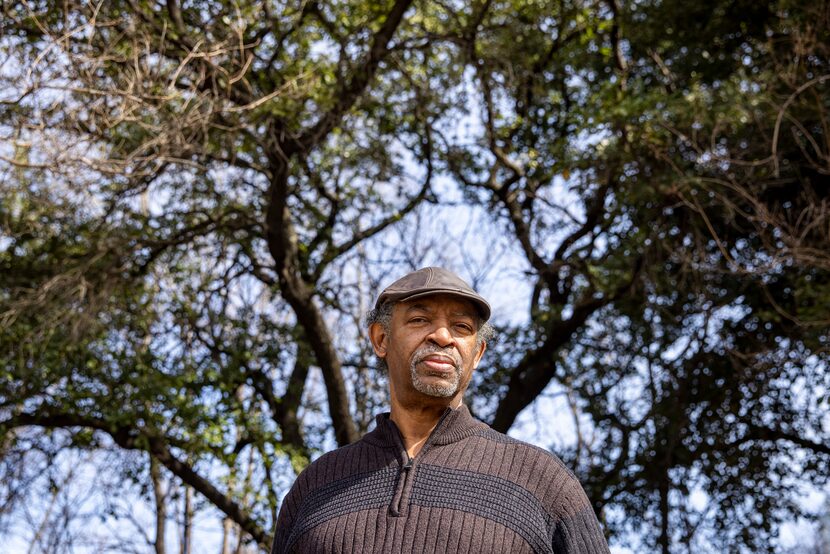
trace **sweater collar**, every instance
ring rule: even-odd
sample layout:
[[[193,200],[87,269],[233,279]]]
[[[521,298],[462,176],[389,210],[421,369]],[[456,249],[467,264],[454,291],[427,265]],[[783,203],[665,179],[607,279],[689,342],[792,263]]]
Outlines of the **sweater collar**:
[[[430,437],[429,442],[433,445],[444,445],[453,443],[472,435],[488,426],[472,417],[466,405],[462,404],[457,409],[447,408],[435,429]],[[386,447],[396,447],[400,435],[396,425],[390,418],[390,413],[386,412],[376,416],[376,425],[374,429],[364,436],[364,440],[377,446]]]

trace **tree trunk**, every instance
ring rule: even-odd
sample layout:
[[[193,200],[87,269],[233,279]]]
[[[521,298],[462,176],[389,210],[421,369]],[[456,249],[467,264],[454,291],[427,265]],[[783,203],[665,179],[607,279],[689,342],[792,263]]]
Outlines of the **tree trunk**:
[[[670,511],[668,493],[669,493],[669,477],[667,471],[663,476],[659,486],[660,502],[660,510],[661,514],[659,543],[662,554],[670,554],[669,519],[669,513]]]
[[[234,526],[233,522],[230,518],[226,517],[223,520],[223,526],[222,545],[221,554],[230,554],[230,543],[231,533]]]
[[[155,554],[165,554],[165,538],[166,512],[166,494],[163,489],[161,472],[159,464],[151,454],[150,457],[150,475],[152,480],[156,517]]]
[[[287,203],[288,197],[288,160],[276,158],[272,163],[272,180],[269,192],[266,227],[268,247],[275,263],[281,293],[296,315],[297,322],[303,329],[323,375],[327,393],[328,405],[337,444],[342,446],[355,442],[359,437],[349,407],[349,399],[339,357],[321,311],[314,301],[313,295],[314,289],[303,279],[299,265],[298,252],[298,239]]]
[[[183,533],[180,554],[191,554],[192,536],[192,525],[193,509],[192,505],[193,489],[187,485],[185,488],[183,522]]]

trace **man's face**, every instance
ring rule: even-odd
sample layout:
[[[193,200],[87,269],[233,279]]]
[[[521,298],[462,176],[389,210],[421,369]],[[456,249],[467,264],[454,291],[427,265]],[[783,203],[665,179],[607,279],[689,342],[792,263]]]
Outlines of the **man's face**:
[[[486,344],[476,345],[477,315],[472,302],[449,295],[435,295],[396,304],[393,308],[391,321],[388,331],[376,324],[369,330],[376,355],[385,359],[388,369],[393,402],[423,401],[425,396],[436,398],[460,398],[470,381],[473,369],[477,366]]]

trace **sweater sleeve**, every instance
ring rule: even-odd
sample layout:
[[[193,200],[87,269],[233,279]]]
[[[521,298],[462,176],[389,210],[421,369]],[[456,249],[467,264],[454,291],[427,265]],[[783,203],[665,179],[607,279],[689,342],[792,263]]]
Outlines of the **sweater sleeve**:
[[[293,488],[283,503],[279,513],[276,525],[274,540],[270,554],[282,554],[286,552],[287,542],[293,525],[293,516],[288,506],[289,497],[293,491]]]
[[[592,509],[588,508],[580,513],[563,518],[557,524],[552,538],[553,542],[553,553],[558,554],[609,554],[609,549],[597,519]]]
[[[277,520],[274,540],[270,554],[284,554],[288,552],[289,542],[301,501],[305,494],[308,488],[308,467],[306,470],[299,475],[283,501]]]
[[[554,554],[610,554],[609,548],[596,515],[584,491],[576,479],[572,477],[570,482],[565,488],[562,498],[561,510],[552,530],[552,546]]]

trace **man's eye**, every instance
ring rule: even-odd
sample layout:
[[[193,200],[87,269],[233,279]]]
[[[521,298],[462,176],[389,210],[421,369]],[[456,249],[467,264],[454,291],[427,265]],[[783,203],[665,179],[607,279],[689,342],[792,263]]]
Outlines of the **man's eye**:
[[[426,318],[422,317],[414,317],[410,319],[410,323],[421,323],[426,322]]]
[[[464,323],[460,323],[456,326],[460,329],[466,332],[472,332],[473,330],[472,326],[468,324]]]

